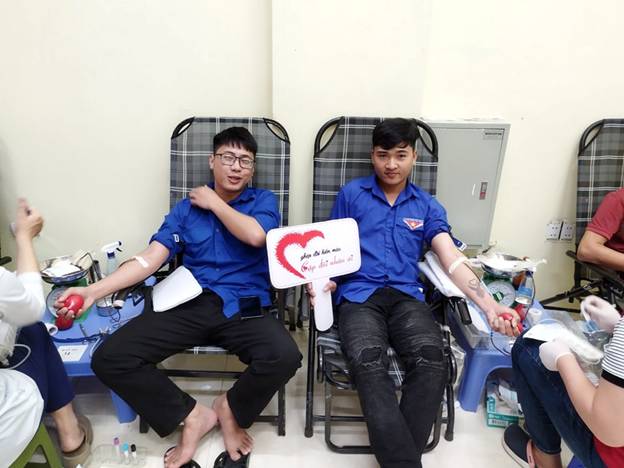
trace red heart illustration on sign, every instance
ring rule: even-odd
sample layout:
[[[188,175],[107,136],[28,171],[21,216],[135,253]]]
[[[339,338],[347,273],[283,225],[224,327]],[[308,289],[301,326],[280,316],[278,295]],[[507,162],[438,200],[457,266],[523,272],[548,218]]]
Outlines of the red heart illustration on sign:
[[[303,275],[290,264],[285,255],[285,251],[288,246],[294,245],[298,245],[304,248],[311,239],[319,237],[325,238],[323,232],[316,230],[313,230],[302,233],[290,233],[281,238],[276,247],[276,257],[279,263],[287,270],[300,278],[305,279]]]

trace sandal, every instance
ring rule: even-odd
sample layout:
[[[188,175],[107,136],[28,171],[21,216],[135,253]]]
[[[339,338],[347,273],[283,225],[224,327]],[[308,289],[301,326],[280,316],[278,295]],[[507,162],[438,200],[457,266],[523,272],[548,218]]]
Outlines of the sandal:
[[[92,426],[89,419],[85,416],[81,414],[77,414],[78,425],[85,435],[87,441],[90,446],[93,442],[94,436]]]
[[[242,455],[240,459],[236,461],[232,460],[227,451],[223,451],[216,459],[214,464],[214,468],[248,468],[249,462],[250,454]]]
[[[180,468],[201,468],[201,467],[195,460],[191,459],[190,461],[180,466]],[[166,451],[163,457],[163,461],[167,454],[172,450],[176,448],[176,446],[173,446],[166,450]]]
[[[73,451],[67,452],[62,451],[61,454],[63,461],[63,466],[66,468],[74,468],[79,465],[84,465],[84,464],[91,453],[91,447],[93,440],[93,430],[90,421],[83,415],[77,414],[78,425],[84,436],[83,440],[80,446]]]
[[[74,468],[80,465],[84,465],[87,459],[91,453],[91,444],[88,440],[86,433],[83,441],[79,447],[73,451],[67,452],[62,451],[61,455],[63,463],[63,467],[68,468]]]

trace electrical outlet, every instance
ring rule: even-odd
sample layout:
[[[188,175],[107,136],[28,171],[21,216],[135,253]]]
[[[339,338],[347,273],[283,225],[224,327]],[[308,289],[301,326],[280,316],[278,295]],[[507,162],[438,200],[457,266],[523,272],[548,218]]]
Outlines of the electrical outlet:
[[[574,224],[566,222],[563,222],[562,228],[561,231],[560,239],[568,241],[573,239],[574,235]]]
[[[546,240],[558,240],[560,237],[563,222],[558,220],[549,222],[546,226],[546,230],[545,234]]]

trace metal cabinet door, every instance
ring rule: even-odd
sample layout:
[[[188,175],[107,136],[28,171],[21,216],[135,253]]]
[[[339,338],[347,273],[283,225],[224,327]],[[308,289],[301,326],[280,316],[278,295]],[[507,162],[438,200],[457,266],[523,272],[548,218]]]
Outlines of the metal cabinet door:
[[[456,237],[471,246],[486,246],[489,241],[498,185],[502,163],[505,139],[509,128],[504,126],[488,128],[437,125],[432,124],[439,142],[439,165],[437,187],[437,196],[442,205],[446,208],[449,222]]]

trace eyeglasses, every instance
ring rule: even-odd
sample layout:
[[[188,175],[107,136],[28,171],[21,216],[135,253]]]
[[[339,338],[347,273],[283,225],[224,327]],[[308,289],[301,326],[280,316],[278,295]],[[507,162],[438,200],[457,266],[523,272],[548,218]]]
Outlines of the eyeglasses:
[[[233,166],[236,160],[238,160],[239,164],[242,169],[252,169],[255,163],[254,159],[244,156],[237,156],[232,153],[227,152],[225,153],[219,153],[214,155],[219,157],[223,165],[228,166]]]

